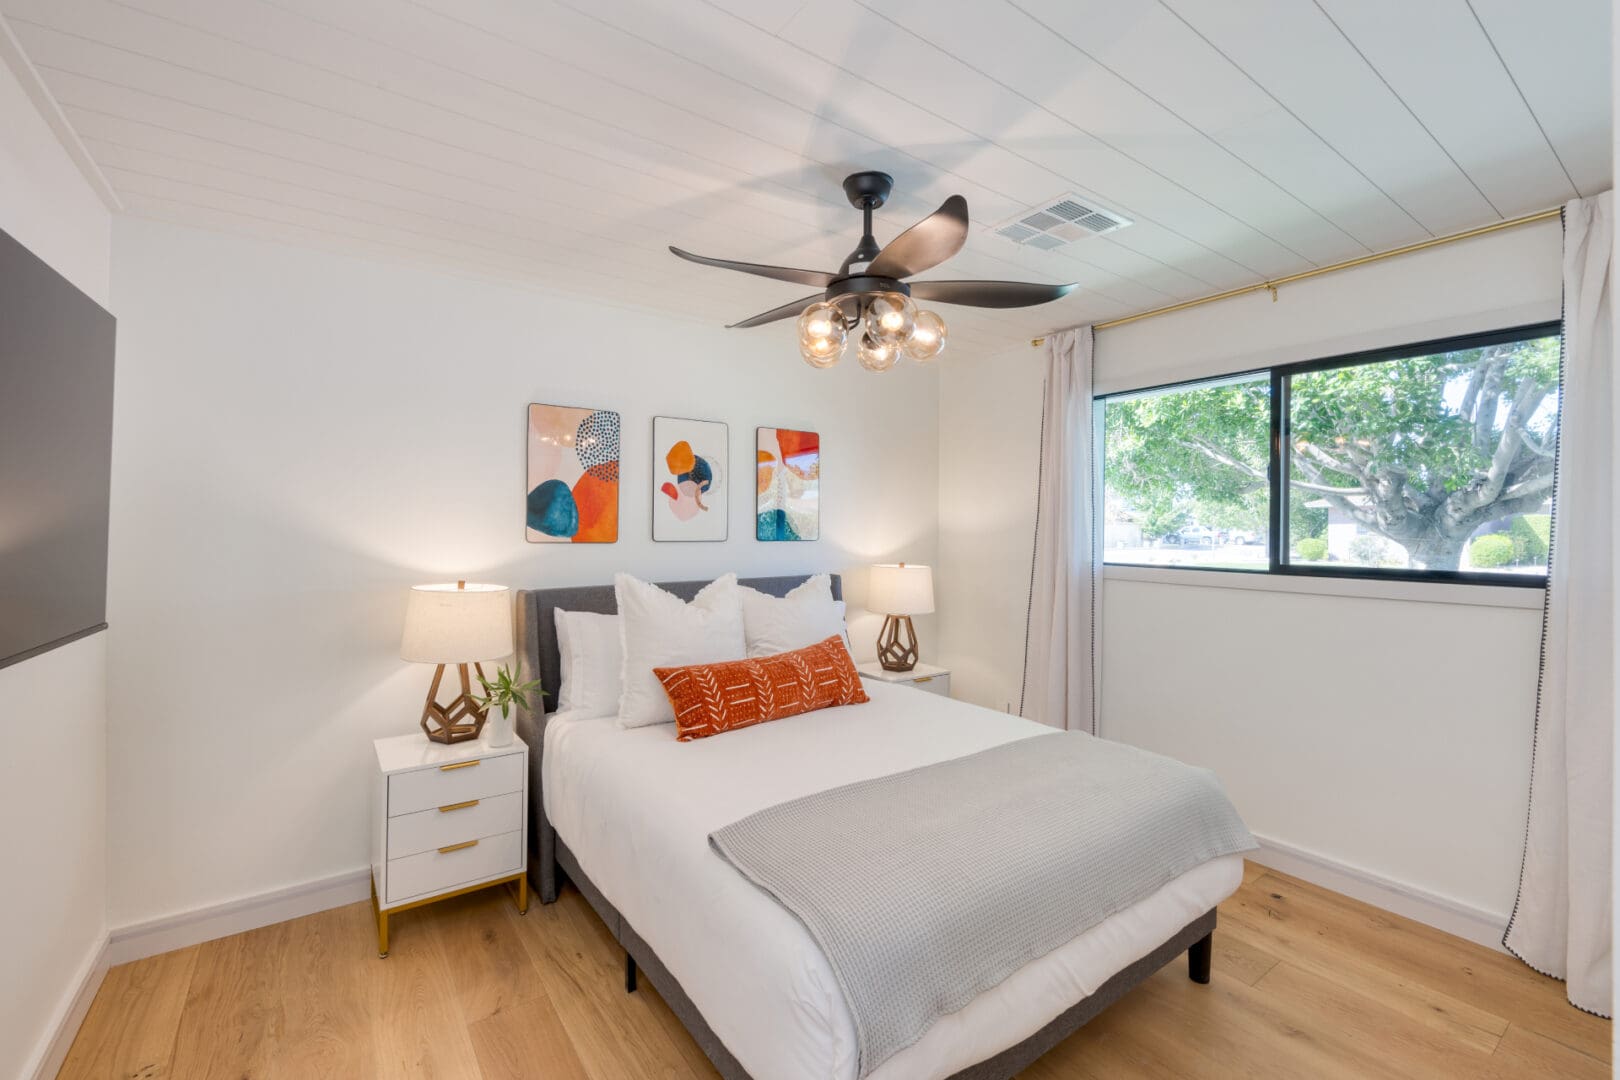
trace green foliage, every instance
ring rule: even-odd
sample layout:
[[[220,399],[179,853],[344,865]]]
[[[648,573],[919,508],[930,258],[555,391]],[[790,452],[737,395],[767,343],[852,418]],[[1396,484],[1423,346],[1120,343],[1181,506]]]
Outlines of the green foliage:
[[[1514,559],[1514,546],[1512,538],[1505,534],[1491,534],[1474,539],[1469,547],[1469,561],[1474,569],[1490,569],[1510,565]]]
[[[497,670],[496,677],[492,682],[479,673],[478,679],[485,691],[485,696],[473,698],[482,709],[498,707],[503,718],[509,716],[510,707],[514,704],[528,712],[530,708],[528,695],[540,685],[540,680],[521,683],[515,681],[511,672],[505,664]],[[540,696],[545,697],[544,691],[540,691]]]
[[[1289,519],[1288,523],[1290,539],[1296,541],[1324,535],[1327,529],[1329,515],[1327,507],[1322,505],[1308,506],[1303,504],[1312,501],[1311,493],[1296,491],[1290,496]]]
[[[1325,539],[1312,537],[1298,541],[1295,548],[1298,558],[1304,561],[1316,562],[1325,559],[1329,545]]]
[[[1530,379],[1549,396],[1556,381],[1559,341],[1552,337],[1519,343],[1332,369],[1296,376],[1291,380],[1292,414],[1290,421],[1296,461],[1307,456],[1301,444],[1352,467],[1342,472],[1327,466],[1326,479],[1347,487],[1359,486],[1363,478],[1404,469],[1419,490],[1456,491],[1487,466],[1497,441],[1492,437],[1481,450],[1474,442],[1474,420],[1461,409],[1467,386],[1484,362],[1505,359],[1496,388],[1498,400],[1517,388],[1521,380]],[[1481,405],[1493,417],[1497,400]],[[1546,417],[1534,426],[1546,429]]]
[[[1550,533],[1550,514],[1520,515],[1512,520],[1509,532],[1514,548],[1514,565],[1543,565],[1547,561]]]
[[[1266,481],[1269,452],[1269,382],[1260,379],[1110,401],[1105,408],[1105,468],[1109,495],[1123,501],[1137,516],[1146,537],[1158,539],[1192,522],[1209,527],[1264,530],[1268,519]]]
[[[1159,540],[1176,532],[1188,522],[1189,514],[1187,508],[1175,506],[1172,500],[1153,500],[1140,512],[1141,518],[1140,524],[1144,538]]]

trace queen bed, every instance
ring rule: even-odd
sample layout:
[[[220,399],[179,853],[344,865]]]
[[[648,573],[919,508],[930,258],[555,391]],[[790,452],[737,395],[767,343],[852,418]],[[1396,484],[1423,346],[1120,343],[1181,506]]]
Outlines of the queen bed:
[[[1007,976],[933,1023],[914,1041],[863,1072],[854,1017],[827,955],[804,923],[718,854],[708,838],[733,822],[794,799],[955,759],[1051,733],[1029,721],[891,684],[868,684],[869,704],[835,707],[694,742],[677,742],[672,724],[624,728],[610,718],[557,714],[520,718],[520,731],[531,749],[535,849],[528,872],[544,903],[554,900],[563,874],[576,884],[626,951],[631,980],[639,967],[727,1080],[833,1080],[1011,1076],[1184,950],[1194,979],[1207,980],[1215,907],[1241,883],[1242,855],[1225,854],[1194,866]],[[553,610],[614,612],[614,589],[607,586],[519,592],[520,677],[538,680],[555,702],[560,678]],[[781,597],[803,578],[745,580],[761,592]],[[687,600],[705,583],[693,581],[662,586]]]

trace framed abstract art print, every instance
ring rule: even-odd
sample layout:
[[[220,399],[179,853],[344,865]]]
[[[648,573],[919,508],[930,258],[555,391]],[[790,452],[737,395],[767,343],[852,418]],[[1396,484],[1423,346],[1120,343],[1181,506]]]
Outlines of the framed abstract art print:
[[[723,541],[728,537],[729,485],[729,429],[725,423],[662,416],[653,418],[652,467],[653,486],[652,535],[655,541]]]
[[[760,427],[757,431],[757,495],[756,538],[761,541],[811,541],[819,539],[819,491],[820,449],[818,433],[782,428]]]
[[[614,543],[618,538],[620,455],[620,415],[614,411],[541,404],[528,405],[526,536],[531,543]]]

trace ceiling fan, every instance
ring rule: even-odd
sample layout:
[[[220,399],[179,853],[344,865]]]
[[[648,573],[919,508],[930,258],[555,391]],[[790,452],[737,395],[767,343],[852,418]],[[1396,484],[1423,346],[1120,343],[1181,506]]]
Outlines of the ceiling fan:
[[[846,176],[842,186],[851,204],[863,212],[863,236],[836,273],[807,270],[699,256],[671,245],[670,252],[691,262],[822,288],[820,292],[729,325],[733,328],[755,327],[798,315],[798,334],[802,357],[815,368],[829,368],[841,358],[849,335],[859,327],[858,360],[864,368],[878,373],[890,369],[902,354],[922,363],[937,358],[944,346],[948,329],[938,314],[916,308],[916,300],[990,308],[1027,307],[1060,299],[1078,286],[985,280],[903,281],[951,258],[964,246],[968,229],[968,207],[962,196],[951,196],[938,209],[880,249],[872,234],[873,211],[883,206],[894,186],[891,175],[867,170]]]

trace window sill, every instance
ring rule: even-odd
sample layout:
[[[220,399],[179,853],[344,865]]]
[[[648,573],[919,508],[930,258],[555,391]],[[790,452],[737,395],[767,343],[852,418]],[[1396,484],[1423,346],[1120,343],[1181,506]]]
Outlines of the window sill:
[[[1499,608],[1541,610],[1544,601],[1545,589],[1484,584],[1295,576],[1251,571],[1158,567],[1111,564],[1102,567],[1102,579],[1204,588],[1220,588],[1423,603],[1444,603]]]

